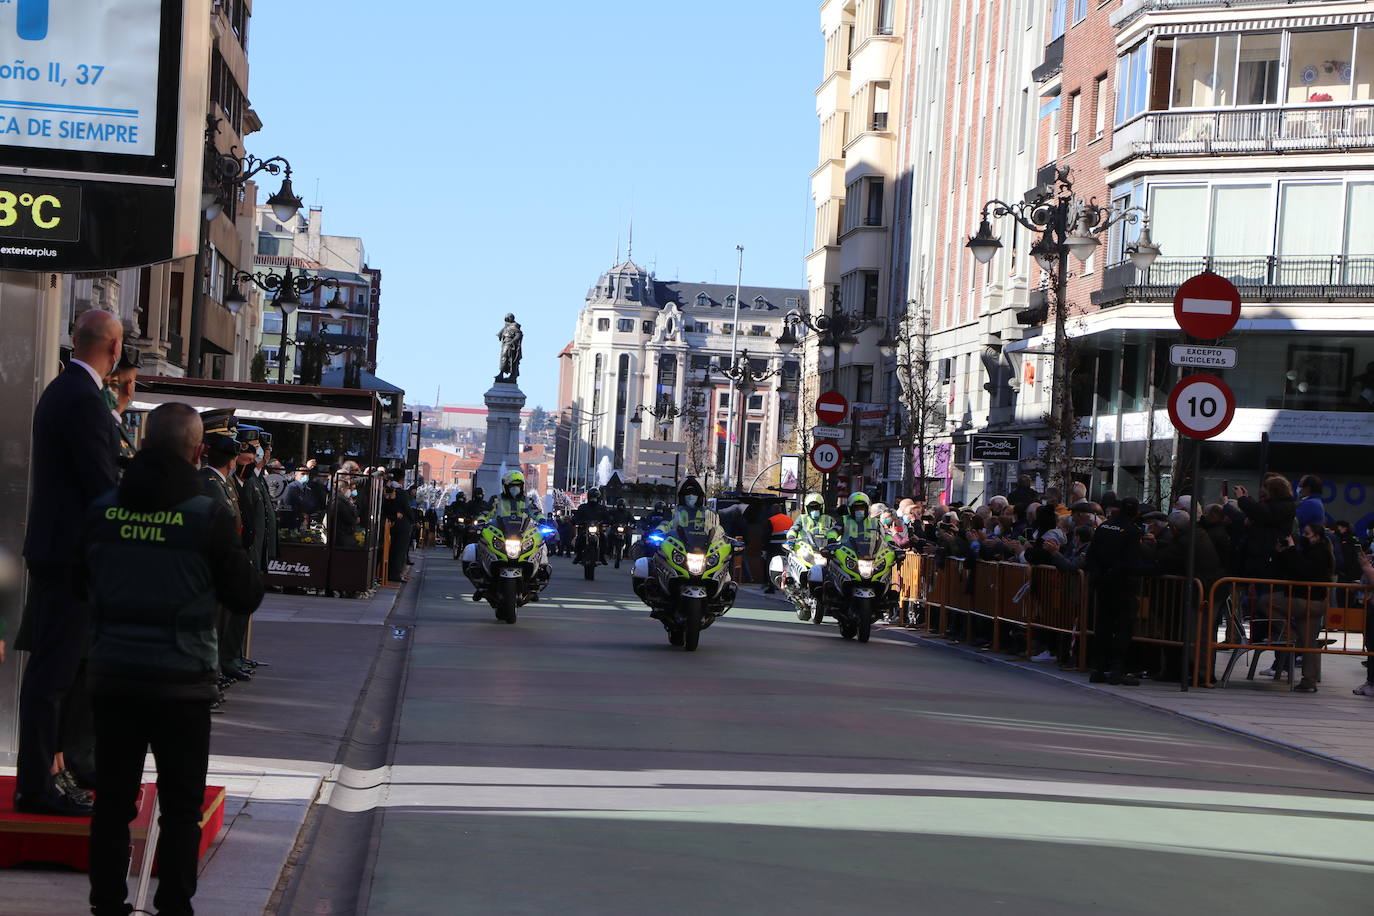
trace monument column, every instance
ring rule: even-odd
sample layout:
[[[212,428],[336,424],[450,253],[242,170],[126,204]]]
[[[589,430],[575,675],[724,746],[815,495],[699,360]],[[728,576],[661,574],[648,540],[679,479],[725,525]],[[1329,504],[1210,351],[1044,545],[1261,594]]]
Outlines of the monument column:
[[[492,387],[484,395],[487,411],[487,428],[483,461],[474,475],[474,486],[482,488],[488,498],[500,493],[500,480],[503,473],[509,470],[519,470],[521,466],[521,412],[527,399],[516,383],[522,354],[523,332],[511,313],[505,316],[506,323],[497,338],[501,343],[501,365]]]

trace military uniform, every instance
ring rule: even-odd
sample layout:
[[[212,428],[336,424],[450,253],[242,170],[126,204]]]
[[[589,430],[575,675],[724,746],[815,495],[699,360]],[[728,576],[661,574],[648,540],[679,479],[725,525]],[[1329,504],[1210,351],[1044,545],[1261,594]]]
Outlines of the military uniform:
[[[1095,679],[1106,677],[1114,682],[1123,678],[1133,635],[1134,621],[1137,614],[1143,558],[1141,544],[1143,533],[1132,513],[1128,516],[1117,515],[1103,522],[1094,532],[1085,557],[1085,566],[1096,601],[1097,617],[1091,660]]]

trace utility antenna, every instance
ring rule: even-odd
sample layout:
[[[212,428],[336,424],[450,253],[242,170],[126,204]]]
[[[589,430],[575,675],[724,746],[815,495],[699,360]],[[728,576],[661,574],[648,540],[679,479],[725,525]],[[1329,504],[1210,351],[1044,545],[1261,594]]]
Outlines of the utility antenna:
[[[320,180],[317,176],[314,197],[314,202],[316,206],[322,206],[320,198]]]
[[[633,216],[631,216],[629,226],[628,248],[627,255],[627,260],[632,262],[633,258]]]

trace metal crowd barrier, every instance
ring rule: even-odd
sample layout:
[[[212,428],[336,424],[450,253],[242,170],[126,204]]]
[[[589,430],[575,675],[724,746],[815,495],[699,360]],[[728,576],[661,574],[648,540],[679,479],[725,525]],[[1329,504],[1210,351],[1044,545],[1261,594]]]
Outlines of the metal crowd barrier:
[[[1208,607],[1214,609],[1206,619],[1202,658],[1213,662],[1218,651],[1231,652],[1219,681],[1223,687],[1227,683],[1240,659],[1249,652],[1248,678],[1253,679],[1262,651],[1275,651],[1276,667],[1287,670],[1290,688],[1297,683],[1294,660],[1299,653],[1304,657],[1304,676],[1312,679],[1313,668],[1320,674],[1320,655],[1345,655],[1374,657],[1370,644],[1369,607],[1374,601],[1374,590],[1362,583],[1314,583],[1243,577],[1228,577],[1218,580],[1210,591]],[[1203,673],[1213,675],[1213,664],[1202,666]]]

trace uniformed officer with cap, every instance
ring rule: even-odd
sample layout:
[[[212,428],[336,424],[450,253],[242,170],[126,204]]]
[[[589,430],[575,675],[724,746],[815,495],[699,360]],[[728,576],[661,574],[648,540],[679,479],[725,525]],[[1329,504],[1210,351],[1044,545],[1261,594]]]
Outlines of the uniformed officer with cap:
[[[128,915],[127,888],[131,822],[136,815],[145,757],[150,746],[157,764],[160,810],[159,883],[154,906],[162,914],[190,914],[196,888],[201,814],[209,760],[210,713],[218,666],[216,614],[220,606],[237,615],[250,615],[262,601],[263,586],[242,545],[235,518],[224,502],[205,496],[194,465],[203,448],[203,425],[192,407],[171,402],[155,408],[146,419],[144,445],[129,466],[118,488],[93,502],[82,530],[76,588],[88,595],[95,621],[87,666],[96,719],[97,793],[90,837],[90,905],[94,916]]]
[[[203,494],[223,504],[230,512],[235,522],[236,532],[242,545],[244,525],[240,502],[239,485],[233,471],[240,449],[237,439],[237,425],[233,407],[203,412],[201,418],[204,427],[203,466],[200,470]],[[251,680],[251,672],[237,665],[244,636],[242,625],[234,621],[226,608],[219,611],[217,641],[220,665],[220,687],[224,688],[236,681]]]

